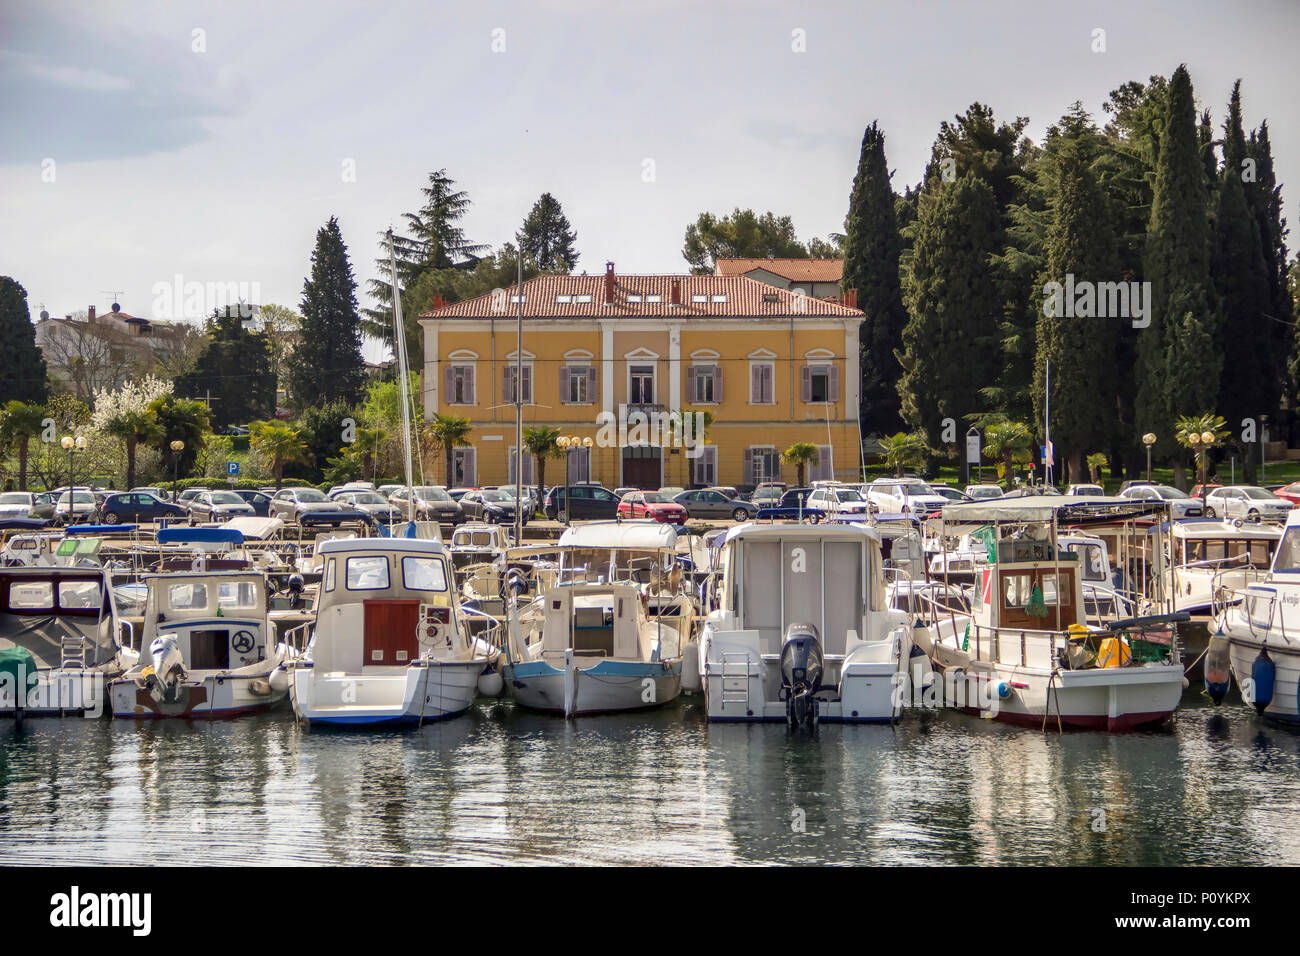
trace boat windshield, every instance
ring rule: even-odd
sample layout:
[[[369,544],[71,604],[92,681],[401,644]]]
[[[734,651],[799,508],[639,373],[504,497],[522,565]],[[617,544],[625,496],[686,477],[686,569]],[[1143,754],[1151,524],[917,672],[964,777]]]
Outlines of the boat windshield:
[[[1278,547],[1272,570],[1276,572],[1300,572],[1300,526],[1292,526],[1287,529]]]

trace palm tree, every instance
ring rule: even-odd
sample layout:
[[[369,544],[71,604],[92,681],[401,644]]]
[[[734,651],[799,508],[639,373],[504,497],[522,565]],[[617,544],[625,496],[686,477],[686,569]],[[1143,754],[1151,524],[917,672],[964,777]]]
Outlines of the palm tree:
[[[1177,442],[1193,451],[1199,482],[1204,486],[1212,446],[1223,443],[1230,433],[1223,417],[1215,414],[1204,414],[1197,416],[1187,416],[1178,418],[1175,423],[1176,432],[1175,437]],[[1212,436],[1213,440],[1209,442],[1203,440],[1208,436]]]
[[[523,443],[525,448],[534,458],[535,464],[537,493],[536,500],[540,506],[543,491],[545,463],[548,458],[559,458],[567,453],[560,449],[556,441],[561,434],[560,428],[550,426],[537,426],[523,429]]]
[[[126,483],[125,487],[129,489],[135,487],[137,446],[142,442],[150,444],[159,439],[164,431],[155,414],[149,411],[133,411],[123,411],[104,425],[104,432],[123,441],[125,445],[127,462]]]
[[[45,420],[50,414],[45,406],[26,403],[16,400],[12,400],[6,403],[0,415],[0,442],[7,446],[16,446],[19,460],[19,490],[26,491],[29,443],[31,439],[41,434]]]
[[[188,473],[198,453],[206,444],[206,434],[210,421],[210,411],[203,402],[180,398],[167,394],[156,399],[147,407],[161,426],[162,432],[157,438],[154,446],[160,453],[164,465],[176,473]],[[183,441],[183,448],[177,453],[171,449],[172,441]]]
[[[907,465],[917,465],[924,461],[926,446],[923,436],[916,432],[908,433],[899,432],[893,435],[880,438],[879,443],[883,451],[886,465],[895,468],[895,477],[903,477]]]
[[[984,446],[990,456],[995,459],[1002,458],[1000,469],[1005,486],[1010,489],[1013,481],[1016,455],[1028,451],[1031,445],[1032,434],[1029,428],[1022,423],[1003,418],[990,422],[984,429]]]
[[[796,442],[780,454],[782,462],[795,465],[796,469],[798,487],[804,486],[805,469],[808,464],[817,464],[819,460],[819,452],[816,445],[808,442]]]
[[[250,424],[250,445],[253,451],[270,461],[276,484],[277,491],[281,488],[284,465],[290,463],[309,463],[311,455],[298,430],[278,421],[261,421]]]
[[[359,427],[356,431],[354,443],[349,450],[352,456],[360,461],[363,479],[369,481],[374,479],[375,463],[379,447],[389,438],[388,430],[378,426],[374,428]]]
[[[1109,460],[1107,455],[1103,453],[1096,453],[1086,457],[1086,463],[1089,469],[1092,482],[1101,485],[1101,469],[1109,465]]]
[[[468,437],[472,429],[469,419],[451,415],[435,415],[426,427],[425,436],[432,449],[440,449],[444,452],[446,468],[445,474],[447,487],[454,485],[454,448],[470,446]]]

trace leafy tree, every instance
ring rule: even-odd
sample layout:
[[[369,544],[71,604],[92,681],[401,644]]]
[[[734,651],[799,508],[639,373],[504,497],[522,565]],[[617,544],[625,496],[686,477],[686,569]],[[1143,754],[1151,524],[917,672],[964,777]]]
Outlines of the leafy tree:
[[[302,315],[302,340],[294,350],[288,392],[298,407],[340,400],[352,404],[358,400],[364,386],[361,334],[357,312],[356,285],[336,217],[332,217],[318,232],[312,260],[312,275],[305,282],[300,310]]]
[[[272,303],[262,305],[258,311],[255,322],[269,345],[272,366],[278,388],[285,388],[288,381],[292,353],[294,348],[301,339],[302,316],[289,307]]]
[[[349,446],[345,439],[355,426],[360,413],[341,399],[306,407],[295,423],[295,430],[299,437],[306,445],[309,453],[305,459],[286,460],[286,464],[293,466],[289,470],[289,476],[319,481],[325,477],[323,465],[328,466],[329,460],[345,452]]]
[[[1027,453],[1031,448],[1033,436],[1028,426],[1021,422],[1014,421],[1003,417],[995,417],[987,421],[983,434],[983,448],[993,460],[1001,460],[998,471],[1008,489],[1012,488],[1016,457]]]
[[[909,433],[900,432],[881,438],[879,441],[887,466],[894,468],[896,477],[903,477],[907,466],[917,467],[923,462],[927,451],[926,442],[924,436],[916,432]]]
[[[213,426],[219,428],[271,417],[275,413],[277,384],[271,342],[266,334],[249,331],[236,307],[215,311],[207,324],[208,341],[199,354],[193,370],[175,378],[175,392],[182,397],[204,400],[210,407]]]
[[[543,193],[523,223],[521,246],[525,254],[538,264],[542,272],[571,274],[579,256],[573,248],[576,236],[559,202],[549,193]]]
[[[470,419],[456,416],[439,414],[434,416],[425,428],[425,437],[431,451],[442,451],[445,456],[445,478],[447,487],[451,487],[454,482],[454,448],[470,445],[468,437],[472,429]]]
[[[19,490],[27,491],[29,445],[30,440],[40,435],[43,429],[45,420],[49,415],[49,410],[43,405],[27,403],[15,399],[6,402],[0,416],[0,444],[16,449],[19,463]]]
[[[311,457],[308,447],[297,430],[283,422],[275,421],[261,421],[250,424],[250,447],[253,452],[268,461],[278,491],[282,485],[284,468],[287,463],[307,463]]]
[[[1108,467],[1109,463],[1109,459],[1105,453],[1097,452],[1087,456],[1086,462],[1092,482],[1096,484],[1102,484],[1102,469]]]
[[[390,437],[387,429],[359,427],[356,430],[355,440],[347,449],[348,454],[360,464],[360,477],[371,482],[375,475],[375,464],[381,449]]]
[[[149,408],[161,428],[161,433],[156,439],[154,446],[160,454],[162,463],[169,472],[185,478],[193,470],[198,454],[206,445],[206,435],[210,429],[209,409],[201,402],[178,397],[169,393],[156,398],[150,403]],[[170,446],[173,441],[183,441],[183,448],[178,452],[173,452]]]
[[[1225,419],[1221,416],[1212,413],[1178,418],[1175,423],[1175,438],[1178,444],[1193,451],[1199,482],[1204,485],[1210,457],[1213,447],[1222,443],[1230,435]],[[1202,439],[1208,434],[1213,436],[1214,442],[1206,442]]]
[[[518,252],[514,244],[506,243],[497,251],[476,261],[472,268],[432,270],[421,275],[403,297],[403,313],[418,316],[432,309],[435,295],[441,294],[447,303],[462,301],[490,293],[496,289],[509,289],[517,284],[519,264]],[[525,281],[541,273],[536,263],[530,256],[525,256],[523,264],[523,277]],[[422,355],[422,331],[417,327],[418,337],[408,343],[408,355]]]
[[[547,459],[564,457],[565,453],[556,442],[562,433],[559,428],[551,426],[538,426],[525,428],[522,435],[524,447],[534,458],[536,483],[536,501],[540,503],[543,497],[543,489],[545,485],[545,469]]]
[[[900,423],[898,387],[899,367],[895,352],[908,318],[901,297],[899,262],[902,244],[897,225],[894,196],[884,152],[884,134],[874,122],[864,133],[858,170],[854,180],[846,225],[842,289],[857,289],[857,305],[868,317],[861,330],[861,418],[863,429],[869,433],[882,433]]]
[[[1170,457],[1174,448],[1170,433],[1177,409],[1190,409],[1199,414],[1212,408],[1218,398],[1222,359],[1216,345],[1219,317],[1210,282],[1210,237],[1204,169],[1200,158],[1191,80],[1184,66],[1179,66],[1170,79],[1164,132],[1161,140],[1145,254],[1145,277],[1151,284],[1151,326],[1139,330],[1137,420],[1138,433],[1154,432],[1158,435],[1157,453]],[[1185,480],[1181,457],[1173,459],[1176,484]]]
[[[13,400],[38,404],[45,401],[47,394],[46,362],[35,340],[35,328],[31,321],[26,290],[15,280],[7,276],[0,276],[0,404]]]
[[[809,251],[797,238],[791,216],[777,216],[770,211],[759,215],[753,210],[736,208],[731,214],[719,217],[705,211],[686,228],[683,255],[695,275],[713,273],[716,259],[741,257],[808,258]]]
[[[130,382],[115,390],[103,389],[96,394],[92,426],[98,431],[121,441],[125,445],[126,459],[126,488],[135,487],[137,447],[141,444],[150,446],[162,437],[163,429],[150,405],[157,399],[172,393],[172,384],[152,377],[147,377],[141,380]]]
[[[781,462],[788,464],[792,464],[796,467],[797,481],[797,486],[803,486],[806,466],[810,464],[816,464],[819,460],[819,452],[816,444],[805,442],[795,442],[781,453]]]
[[[1003,305],[990,257],[1002,248],[1003,236],[994,194],[988,184],[968,172],[954,183],[937,183],[922,193],[913,251],[908,265],[905,300],[910,316],[902,335],[902,349],[896,354],[904,370],[899,386],[903,419],[924,433],[931,447],[936,447],[946,418],[960,421],[985,409],[979,386],[995,379],[1000,363],[998,332]]]

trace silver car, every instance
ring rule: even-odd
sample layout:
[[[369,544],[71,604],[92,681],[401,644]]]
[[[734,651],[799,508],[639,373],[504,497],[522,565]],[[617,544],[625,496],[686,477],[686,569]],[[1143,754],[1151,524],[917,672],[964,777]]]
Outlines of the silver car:
[[[7,518],[27,518],[33,516],[35,507],[35,495],[28,492],[8,492],[0,494],[0,519]]]
[[[199,494],[188,503],[190,523],[205,522],[224,522],[234,517],[255,515],[255,509],[240,496],[231,491],[213,491]]]
[[[1205,498],[1206,517],[1253,519],[1271,521],[1285,521],[1293,504],[1258,486],[1229,486],[1211,490]]]
[[[403,512],[376,491],[354,490],[337,492],[332,497],[335,502],[354,508],[385,524],[390,524],[403,518]]]
[[[284,488],[273,496],[268,511],[270,516],[279,518],[290,523],[304,523],[304,518],[310,519],[311,513],[332,514],[354,510],[340,505],[315,488],[302,487],[300,488]]]
[[[414,492],[415,516],[417,520],[435,520],[443,524],[457,525],[465,520],[465,513],[457,501],[450,496],[446,489],[440,486],[416,486],[410,489],[402,485],[389,495],[389,501],[400,510],[403,516],[408,515],[408,492]]]

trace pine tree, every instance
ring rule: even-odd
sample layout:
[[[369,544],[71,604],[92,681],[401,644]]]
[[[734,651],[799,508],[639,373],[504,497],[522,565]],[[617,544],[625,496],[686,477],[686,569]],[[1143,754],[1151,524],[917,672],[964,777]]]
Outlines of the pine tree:
[[[1083,466],[1084,454],[1104,446],[1110,435],[1115,404],[1113,366],[1119,317],[1079,315],[1084,302],[1076,302],[1073,315],[1044,306],[1038,318],[1034,397],[1037,420],[1043,422],[1047,363],[1051,362],[1051,435],[1067,460],[1071,482],[1087,481]],[[1086,127],[1057,146],[1050,164],[1052,177],[1051,220],[1047,230],[1045,282],[1065,283],[1071,274],[1077,282],[1103,283],[1120,281],[1106,194],[1088,167],[1089,134],[1096,131]]]
[[[1220,182],[1213,237],[1211,273],[1224,310],[1218,345],[1224,359],[1218,409],[1235,432],[1244,418],[1258,419],[1276,409],[1280,398],[1279,366],[1266,343],[1275,337],[1274,324],[1267,316],[1271,309],[1269,277],[1261,243],[1259,224],[1248,206],[1242,175],[1242,160],[1247,158],[1247,146],[1242,123],[1239,80],[1233,87],[1226,118],[1223,144],[1224,164]],[[1253,443],[1242,447],[1246,482],[1254,483],[1259,450]]]
[[[293,353],[288,389],[292,401],[300,408],[340,400],[355,405],[362,391],[364,374],[361,350],[361,331],[357,312],[356,285],[336,217],[331,217],[327,224],[318,231],[310,278],[305,280],[300,312],[302,316],[301,341]]]
[[[523,222],[521,246],[525,255],[532,258],[538,265],[542,272],[567,274],[572,272],[579,256],[573,248],[576,236],[559,202],[549,193],[543,193]]]
[[[979,386],[995,378],[1000,360],[998,335],[1003,306],[991,257],[1002,249],[1003,235],[996,199],[990,186],[971,172],[951,183],[937,182],[921,193],[913,250],[908,266],[905,301],[910,317],[902,335],[902,348],[897,356],[904,370],[899,386],[903,419],[924,432],[931,447],[938,447],[944,438],[944,419],[952,419],[959,434],[967,417],[987,410]]]
[[[35,328],[31,321],[26,291],[22,285],[8,276],[0,276],[0,405],[12,400],[38,404],[44,402],[47,396],[46,362],[35,341]]]
[[[1201,161],[1191,80],[1185,67],[1180,65],[1169,80],[1165,128],[1160,145],[1145,254],[1145,279],[1150,282],[1150,326],[1139,330],[1136,415],[1139,433],[1154,432],[1158,439],[1155,452],[1174,461],[1175,481],[1183,482],[1186,465],[1175,444],[1173,423],[1179,417],[1212,412],[1219,394],[1222,359],[1217,347],[1218,313],[1210,279],[1210,230],[1206,207],[1205,171]]]
[[[175,378],[175,393],[181,397],[203,400],[209,404],[213,426],[245,425],[249,422],[274,417],[276,405],[277,380],[274,370],[270,343],[266,335],[247,330],[237,308],[215,310],[207,325],[208,341],[199,354],[193,370]]]
[[[402,215],[408,225],[406,236],[394,231],[393,250],[397,265],[399,288],[403,293],[426,273],[441,270],[470,268],[488,246],[470,241],[459,223],[473,206],[467,192],[455,188],[456,182],[448,177],[445,168],[430,174],[428,185],[421,189],[425,201],[419,211]],[[370,281],[369,294],[381,305],[377,309],[365,309],[362,328],[365,333],[394,347],[391,274],[387,231],[380,236],[381,256],[375,261],[378,278]],[[418,314],[403,308],[404,322],[407,328],[408,346],[420,339]],[[418,353],[408,348],[408,359],[416,366]]]
[[[887,434],[897,431],[900,425],[898,382],[901,370],[895,356],[907,318],[901,295],[899,264],[902,242],[897,225],[894,197],[884,151],[885,136],[874,121],[864,134],[857,173],[854,180],[846,222],[842,290],[856,289],[857,307],[867,315],[861,329],[861,422],[866,433]]]

